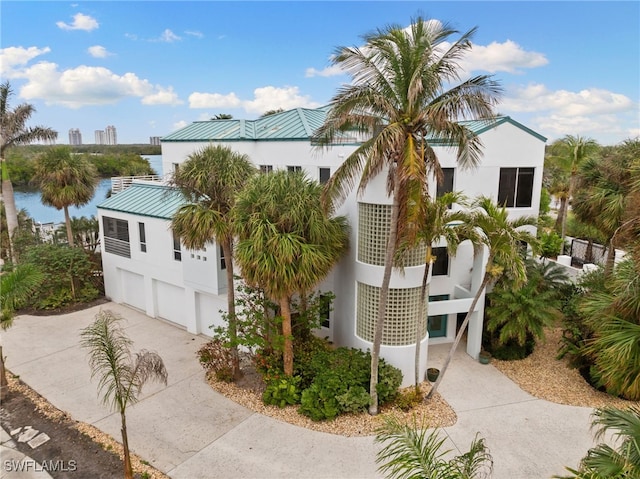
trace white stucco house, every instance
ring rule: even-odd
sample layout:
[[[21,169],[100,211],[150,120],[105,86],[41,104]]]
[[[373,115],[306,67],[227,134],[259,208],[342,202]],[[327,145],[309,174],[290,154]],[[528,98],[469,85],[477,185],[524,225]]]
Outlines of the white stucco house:
[[[193,333],[211,335],[210,325],[223,325],[219,311],[226,308],[227,286],[221,249],[214,243],[199,251],[186,250],[170,230],[171,217],[183,201],[178,193],[162,182],[134,181],[130,187],[106,200],[98,208],[106,295],[113,301],[127,304],[151,316],[175,323]],[[302,170],[310,177],[324,183],[347,156],[358,147],[358,139],[346,137],[328,149],[320,150],[312,144],[313,133],[324,121],[326,110],[300,108],[253,120],[216,120],[195,122],[161,139],[164,172],[170,174],[194,152],[210,144],[221,144],[248,155],[264,174],[277,169]],[[351,227],[350,250],[318,289],[335,293],[333,308],[318,334],[329,337],[336,345],[371,349],[378,296],[384,270],[384,252],[390,219],[391,199],[386,195],[385,178],[382,174],[360,195],[354,190],[337,212],[347,216]],[[506,116],[490,124],[480,121],[465,123],[481,139],[484,151],[480,166],[470,171],[457,168],[455,151],[445,145],[435,147],[446,177],[440,186],[432,179],[431,192],[461,191],[470,199],[484,194],[507,206],[511,216],[538,215],[546,138]],[[430,289],[429,326],[422,341],[422,376],[427,367],[428,344],[454,341],[459,316],[466,313],[482,279],[485,258],[482,254],[474,258],[472,244],[462,243],[455,257],[448,257],[445,245],[434,245],[437,257]],[[415,347],[415,322],[424,268],[424,254],[416,254],[402,272],[393,271],[381,356],[403,371],[404,385],[412,384]],[[481,348],[484,301],[482,297],[470,322],[466,346],[468,354],[476,358]]]

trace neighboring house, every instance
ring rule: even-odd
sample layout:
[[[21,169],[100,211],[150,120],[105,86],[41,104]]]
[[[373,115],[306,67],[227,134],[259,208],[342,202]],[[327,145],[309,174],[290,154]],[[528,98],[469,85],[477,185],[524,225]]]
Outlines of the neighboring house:
[[[180,325],[195,333],[211,334],[210,325],[223,325],[219,311],[226,309],[225,261],[218,246],[213,244],[201,251],[186,251],[170,230],[170,219],[183,200],[177,192],[159,182],[134,182],[130,187],[106,200],[98,208],[101,234],[106,295],[116,302],[129,304],[151,316],[165,319]],[[324,122],[325,110],[299,108],[255,120],[215,120],[196,122],[161,139],[164,172],[173,171],[192,153],[212,143],[225,145],[240,153],[246,153],[264,174],[277,169],[300,170],[323,184],[358,144],[357,139],[348,137],[327,149],[317,149],[312,142],[313,132]],[[376,308],[384,267],[384,251],[391,213],[391,200],[386,194],[385,175],[380,175],[359,195],[356,187],[337,213],[348,217],[351,228],[351,249],[319,288],[320,292],[332,291],[336,296],[332,310],[323,320],[320,335],[329,337],[336,345],[369,349],[372,343]],[[506,205],[512,217],[538,214],[544,154],[545,138],[508,117],[501,117],[495,122],[465,122],[482,141],[484,154],[480,165],[471,171],[457,168],[455,151],[445,145],[436,147],[445,178],[441,186],[431,179],[431,192],[460,191],[471,198],[481,195],[489,196]],[[448,257],[445,245],[435,245],[436,261],[430,290],[429,333],[423,340],[421,365],[426,369],[428,344],[452,342],[459,319],[468,309],[482,278],[486,252],[474,255],[472,245],[467,242],[461,245],[455,258]],[[415,324],[424,267],[424,251],[416,251],[402,272],[393,271],[381,356],[402,370],[405,385],[412,384],[415,346]],[[480,350],[484,301],[482,297],[470,323],[467,338],[467,353],[476,358]]]

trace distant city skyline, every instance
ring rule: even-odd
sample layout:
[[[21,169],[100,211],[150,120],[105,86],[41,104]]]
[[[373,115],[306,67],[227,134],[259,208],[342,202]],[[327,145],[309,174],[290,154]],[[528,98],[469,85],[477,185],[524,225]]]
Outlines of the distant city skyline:
[[[603,144],[613,144],[640,135],[640,2],[555,1],[533,2],[489,1],[405,2],[376,1],[284,2],[158,1],[132,2],[84,2],[76,3],[6,0],[2,2],[0,74],[15,90],[14,104],[26,102],[37,108],[31,122],[58,130],[58,143],[66,143],[69,129],[82,128],[85,140],[108,124],[117,126],[119,143],[148,143],[151,137],[162,137],[196,120],[207,120],[223,112],[237,118],[254,119],[269,110],[325,106],[350,77],[329,61],[337,46],[362,46],[362,35],[393,23],[406,28],[417,14],[448,23],[463,33],[477,26],[470,53],[459,62],[465,76],[492,73],[504,88],[504,97],[496,109],[546,136],[550,142],[567,134],[591,137]]]

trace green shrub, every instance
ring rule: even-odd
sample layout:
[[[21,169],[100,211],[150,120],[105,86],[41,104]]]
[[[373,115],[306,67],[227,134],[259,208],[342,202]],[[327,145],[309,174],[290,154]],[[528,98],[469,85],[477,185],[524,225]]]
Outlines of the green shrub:
[[[298,404],[300,401],[300,395],[298,387],[301,378],[295,376],[291,377],[285,377],[273,380],[268,383],[262,397],[264,403],[277,406],[283,408],[288,405]]]
[[[328,420],[333,419],[341,413],[340,405],[336,396],[336,392],[342,392],[346,389],[338,376],[332,375],[328,375],[323,377],[302,392],[300,412],[315,421]]]
[[[219,339],[213,339],[202,346],[197,353],[199,361],[203,367],[208,372],[212,372],[218,380],[226,382],[232,382],[234,378],[233,375],[233,360],[230,348],[226,347]]]
[[[552,231],[553,232],[541,232],[538,237],[539,241],[539,253],[541,258],[547,258],[554,257],[558,255],[562,252],[563,240],[561,236],[556,233]]]
[[[370,402],[370,395],[365,388],[359,385],[350,387],[344,394],[336,396],[336,398],[341,408],[341,412],[348,413],[356,413],[368,409]]]
[[[409,411],[418,405],[422,402],[423,398],[422,392],[413,387],[401,392],[399,392],[394,401],[395,406],[405,412]]]

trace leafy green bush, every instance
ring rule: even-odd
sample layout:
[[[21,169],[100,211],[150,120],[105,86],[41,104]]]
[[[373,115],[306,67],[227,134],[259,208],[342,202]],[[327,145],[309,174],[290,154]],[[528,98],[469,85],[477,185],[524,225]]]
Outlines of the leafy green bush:
[[[345,388],[340,379],[334,374],[329,374],[320,378],[309,387],[302,392],[300,412],[315,421],[327,420],[333,419],[341,413],[340,405],[336,397],[336,393],[344,393]]]
[[[262,397],[264,403],[279,406],[277,407],[283,408],[288,405],[298,404],[300,401],[300,395],[298,387],[300,382],[300,377],[286,377],[272,380],[268,383]]]
[[[551,231],[552,232],[542,232],[538,235],[539,243],[539,253],[541,258],[547,258],[554,257],[558,255],[562,252],[563,242],[562,237],[555,232]]]
[[[219,339],[213,339],[206,343],[199,349],[197,353],[199,361],[205,370],[209,372],[213,372],[216,378],[221,381],[228,382],[232,382],[234,378],[233,371],[233,360],[230,348],[226,347]]]
[[[336,398],[341,407],[341,411],[345,413],[356,413],[367,409],[370,404],[370,395],[364,387],[359,385],[357,385],[349,388],[345,393],[338,396]]]
[[[394,401],[395,406],[405,412],[409,411],[418,405],[422,402],[423,398],[422,392],[414,387],[412,387],[404,391],[399,392]]]

